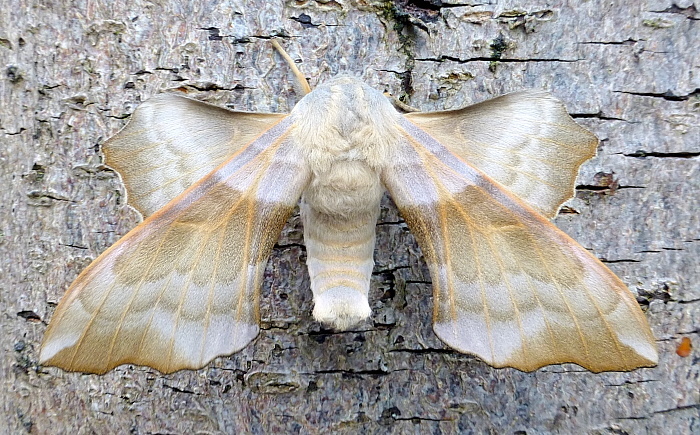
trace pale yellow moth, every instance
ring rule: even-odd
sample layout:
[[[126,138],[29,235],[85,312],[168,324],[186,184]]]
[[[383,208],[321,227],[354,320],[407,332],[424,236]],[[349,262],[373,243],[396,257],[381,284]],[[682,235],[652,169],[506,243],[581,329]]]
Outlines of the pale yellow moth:
[[[102,373],[126,363],[150,366],[162,372],[201,368],[217,357],[239,351],[258,335],[260,285],[267,260],[284,224],[300,198],[315,319],[342,331],[371,316],[368,298],[380,198],[387,189],[419,243],[432,277],[435,333],[448,347],[477,356],[494,367],[512,367],[529,372],[545,365],[571,362],[595,372],[656,365],[658,358],[654,338],[642,311],[625,285],[596,258],[548,221],[571,195],[579,166],[595,154],[597,138],[572,120],[561,103],[542,90],[513,93],[458,110],[400,115],[385,96],[354,78],[334,79],[305,95],[288,115],[235,112],[166,92],[151,98],[136,110],[127,126],[103,145],[107,164],[120,172],[132,204],[146,219],[100,256],[80,274],[61,301],[46,332],[39,361],[68,370]]]

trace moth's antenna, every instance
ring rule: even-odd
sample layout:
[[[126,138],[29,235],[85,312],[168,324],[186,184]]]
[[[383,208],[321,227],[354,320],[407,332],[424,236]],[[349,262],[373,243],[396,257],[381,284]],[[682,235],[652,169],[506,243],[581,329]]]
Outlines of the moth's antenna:
[[[297,67],[293,60],[277,41],[278,40],[272,39],[270,41],[274,47],[286,61],[292,70],[296,78],[301,91],[305,95],[311,92],[311,89],[309,84],[305,77]]]
[[[407,113],[420,112],[421,110],[405,103],[395,96],[388,92],[384,92],[383,95],[387,97],[391,102],[394,106],[394,107]]]

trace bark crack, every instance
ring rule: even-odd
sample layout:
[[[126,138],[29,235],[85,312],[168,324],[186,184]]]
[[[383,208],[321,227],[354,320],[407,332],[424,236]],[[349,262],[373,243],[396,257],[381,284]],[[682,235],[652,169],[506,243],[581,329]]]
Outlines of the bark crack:
[[[700,95],[700,88],[696,88],[696,89],[687,94],[683,95],[676,95],[670,90],[663,93],[645,92],[626,91],[616,90],[611,91],[614,93],[619,93],[637,96],[656,98],[661,98],[668,101],[685,101],[692,97]]]
[[[466,58],[464,59],[452,56],[444,55],[437,58],[416,58],[415,61],[434,62],[440,63],[446,61],[451,61],[459,63],[479,62],[484,61],[489,62],[496,61],[506,63],[517,63],[540,62],[552,62],[571,63],[580,61],[585,59],[570,59],[548,58],[529,58],[525,59],[515,58],[506,58],[495,56],[485,56]]]
[[[641,41],[646,41],[643,39],[636,40],[636,39],[629,38],[621,41],[586,41],[580,42],[577,44],[586,45],[633,45]]]
[[[687,159],[694,158],[700,156],[700,152],[648,152],[643,150],[639,150],[633,153],[617,153],[627,157],[642,158],[650,157],[661,158],[678,158]]]
[[[654,413],[652,414],[662,414],[669,413],[691,409],[700,409],[700,403],[694,403],[696,404],[685,405],[667,409],[652,412]]]
[[[630,385],[646,383],[655,382],[660,382],[660,380],[654,379],[644,379],[640,380],[627,380],[619,384],[603,384],[607,387],[622,387]]]
[[[622,118],[615,117],[603,115],[601,111],[593,114],[587,113],[570,113],[570,117],[577,119],[584,119],[593,118],[602,120],[607,121],[619,121],[632,124],[639,124],[639,121],[633,121]]]
[[[660,11],[651,11],[649,12],[662,14],[663,13],[684,15],[687,19],[694,20],[700,20],[700,17],[697,17],[698,11],[694,3],[689,6],[685,8],[681,8],[674,3],[672,6]]]

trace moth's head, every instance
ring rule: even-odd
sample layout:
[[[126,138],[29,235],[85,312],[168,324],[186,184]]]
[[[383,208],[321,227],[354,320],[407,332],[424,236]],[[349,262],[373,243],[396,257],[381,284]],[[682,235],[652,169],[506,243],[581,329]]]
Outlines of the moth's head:
[[[318,109],[339,110],[340,115],[351,113],[364,115],[369,118],[376,118],[376,111],[383,113],[394,114],[396,111],[389,100],[380,92],[369,86],[356,77],[348,76],[340,76],[320,85],[301,99],[292,111],[292,115],[301,111],[307,112],[312,106]]]

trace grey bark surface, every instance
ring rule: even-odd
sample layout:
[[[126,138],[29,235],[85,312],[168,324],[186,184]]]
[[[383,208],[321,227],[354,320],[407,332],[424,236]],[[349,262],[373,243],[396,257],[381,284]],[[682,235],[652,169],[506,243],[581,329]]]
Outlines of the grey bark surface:
[[[278,1],[274,0],[165,2],[0,0],[0,308],[0,433],[356,433],[576,433],[617,434],[700,433],[700,353],[681,358],[674,350],[684,336],[700,348],[700,12],[690,0],[549,2],[545,1]],[[424,111],[457,107],[523,88],[546,88],[563,101],[576,119],[600,137],[599,155],[582,166],[577,193],[554,222],[605,262],[637,294],[659,344],[659,366],[626,373],[593,374],[573,365],[550,366],[531,373],[492,368],[477,359],[449,350],[431,331],[432,299],[428,273],[416,243],[387,196],[377,228],[376,266],[370,294],[373,318],[352,332],[332,333],[314,323],[301,226],[297,215],[287,225],[268,264],[262,300],[262,332],[254,342],[236,355],[219,358],[202,370],[163,375],[149,368],[125,365],[103,376],[64,372],[37,364],[42,335],[62,294],[88,263],[138,223],[138,215],[124,203],[124,189],[115,173],[103,165],[99,145],[121,128],[138,103],[162,90],[180,87],[196,98],[240,110],[288,112],[298,99],[290,70],[265,39],[274,34],[283,35],[287,49],[314,86],[337,74],[358,75],[375,88],[388,91]]]

